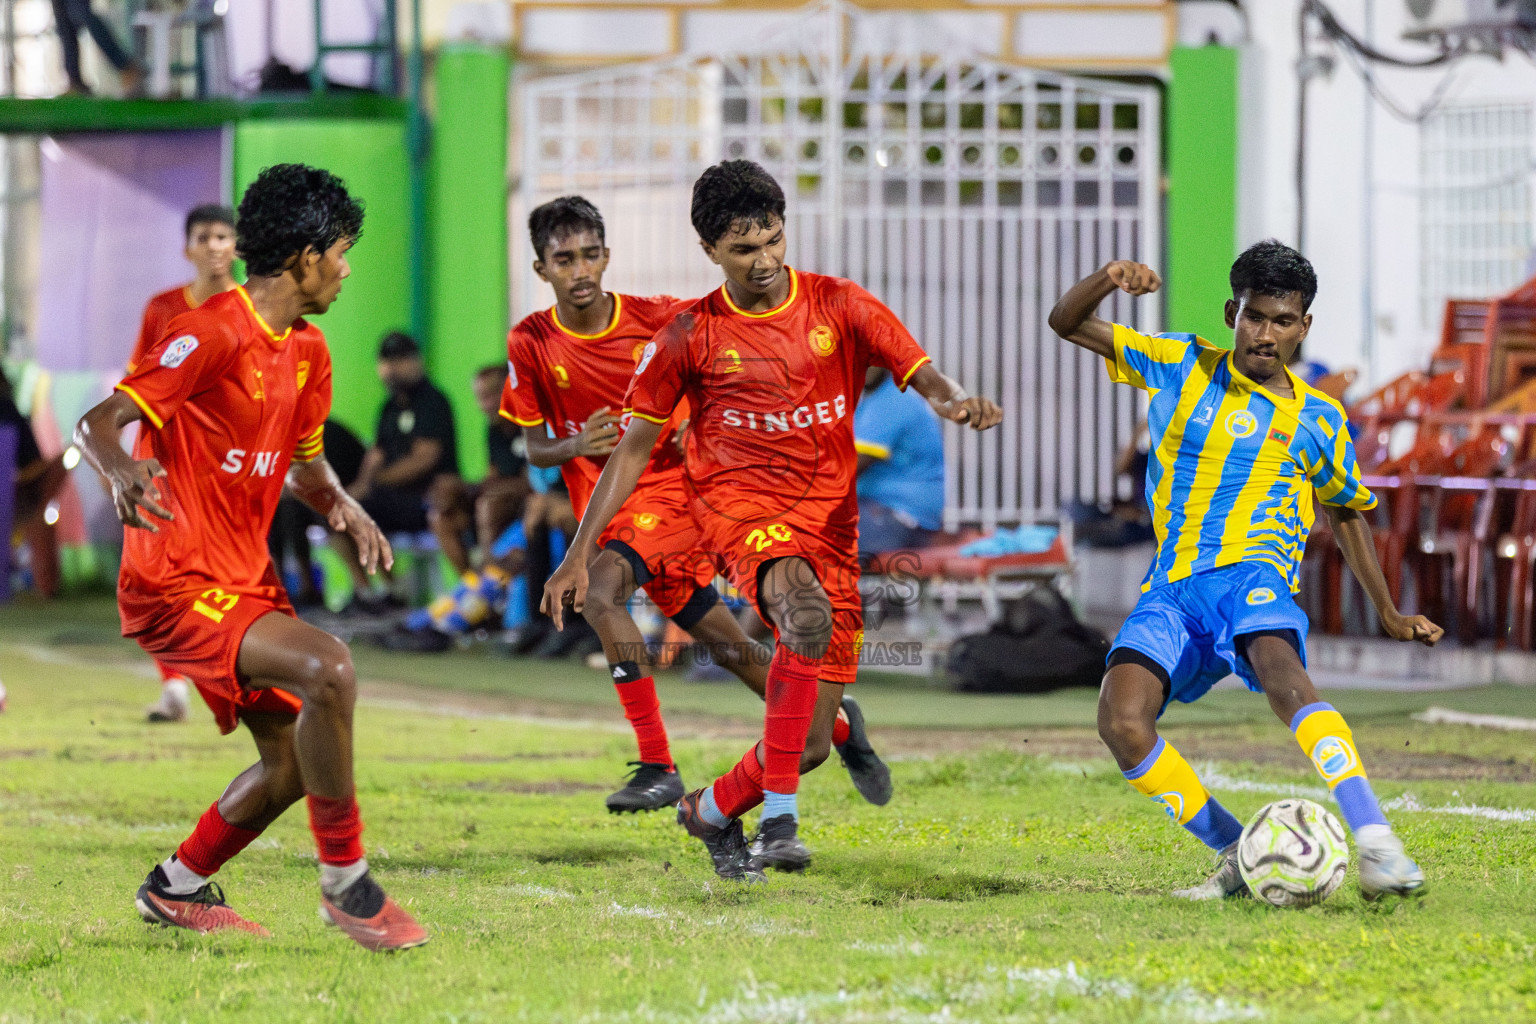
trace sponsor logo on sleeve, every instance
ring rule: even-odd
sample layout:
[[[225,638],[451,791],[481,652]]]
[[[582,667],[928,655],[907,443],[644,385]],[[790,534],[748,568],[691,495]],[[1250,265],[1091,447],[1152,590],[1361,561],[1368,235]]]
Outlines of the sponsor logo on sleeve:
[[[191,335],[184,335],[171,342],[162,354],[159,361],[162,367],[174,369],[182,364],[199,345],[198,339]]]
[[[644,373],[652,360],[656,352],[656,343],[652,341],[647,343],[642,353],[636,368],[635,375],[638,376]]]
[[[1271,588],[1265,587],[1261,587],[1251,590],[1246,597],[1246,603],[1251,606],[1255,606],[1267,604],[1276,600],[1276,594]]]
[[[510,388],[515,390],[518,386],[518,377],[514,363],[509,359],[507,362],[509,384]]]

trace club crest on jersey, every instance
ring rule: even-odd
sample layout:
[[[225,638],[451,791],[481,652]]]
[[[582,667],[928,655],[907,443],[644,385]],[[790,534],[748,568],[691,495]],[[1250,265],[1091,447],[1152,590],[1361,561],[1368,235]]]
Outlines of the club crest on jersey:
[[[1251,606],[1257,606],[1267,604],[1276,600],[1276,594],[1272,589],[1265,587],[1262,587],[1251,590],[1246,597],[1246,603]]]
[[[1225,429],[1233,438],[1240,439],[1246,438],[1254,434],[1258,426],[1257,418],[1250,412],[1246,410],[1236,410],[1228,414],[1224,422]]]
[[[645,346],[640,343],[636,343],[631,352],[631,359],[637,366],[643,354]]]
[[[1176,823],[1181,821],[1184,807],[1183,795],[1176,791],[1162,792],[1151,797],[1153,802],[1162,806],[1170,818]]]
[[[310,370],[310,365],[309,361],[300,361],[297,365],[297,390],[302,391],[306,384]]]
[[[161,366],[165,368],[175,368],[180,366],[191,353],[197,349],[199,342],[195,336],[189,335],[184,335],[171,342],[162,354],[159,361]]]
[[[1328,736],[1319,740],[1312,749],[1311,757],[1317,769],[1327,782],[1331,782],[1341,777],[1357,765],[1351,745],[1336,736]]]
[[[660,517],[654,513],[646,512],[641,512],[633,514],[633,523],[638,529],[649,532],[654,530],[661,522]]]
[[[637,376],[644,373],[656,353],[656,345],[655,340],[647,343],[642,353],[636,368],[635,375]]]
[[[819,325],[812,328],[807,336],[810,346],[814,352],[823,357],[831,355],[836,350],[836,338],[831,328],[825,325]]]
[[[571,386],[569,374],[565,367],[559,364],[555,364],[552,369],[556,377],[556,387],[563,389],[569,389]]]

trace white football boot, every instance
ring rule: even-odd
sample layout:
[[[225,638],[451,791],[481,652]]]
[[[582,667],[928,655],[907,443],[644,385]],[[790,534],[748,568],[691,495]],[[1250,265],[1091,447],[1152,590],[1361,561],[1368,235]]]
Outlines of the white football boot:
[[[1406,855],[1401,839],[1394,833],[1381,826],[1374,826],[1372,832],[1381,827],[1381,832],[1363,837],[1357,833],[1356,838],[1359,861],[1359,879],[1363,897],[1370,902],[1386,895],[1413,896],[1422,893],[1425,883],[1424,874],[1417,864]]]
[[[1197,901],[1221,899],[1248,893],[1247,883],[1243,880],[1238,864],[1237,842],[1233,842],[1218,853],[1218,868],[1205,882],[1193,887],[1174,891],[1170,894],[1177,898]]]
[[[188,681],[182,677],[173,677],[163,682],[160,701],[146,709],[146,715],[148,722],[185,722],[190,710],[190,693]]]

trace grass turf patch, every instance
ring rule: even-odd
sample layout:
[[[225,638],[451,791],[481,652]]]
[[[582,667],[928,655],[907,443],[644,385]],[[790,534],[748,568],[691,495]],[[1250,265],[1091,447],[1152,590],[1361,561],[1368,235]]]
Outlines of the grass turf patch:
[[[810,872],[746,889],[715,880],[701,848],[664,815],[611,817],[600,802],[634,752],[610,698],[594,722],[436,714],[365,704],[358,712],[358,780],[369,855],[382,883],[433,931],[431,945],[401,956],[370,955],[320,923],[313,846],[298,807],[219,875],[233,906],[272,929],[273,939],[180,933],[139,923],[131,905],[134,889],[254,753],[243,733],[221,739],[200,708],[192,726],[147,726],[140,721],[154,682],[117,666],[123,647],[80,626],[79,644],[42,647],[0,643],[0,664],[13,701],[0,732],[0,1021],[967,1021],[1487,1021],[1536,1017],[1536,943],[1529,909],[1536,891],[1536,823],[1447,813],[1457,807],[1532,809],[1529,738],[1422,725],[1385,706],[1352,718],[1366,761],[1390,751],[1401,778],[1377,781],[1382,796],[1417,808],[1393,816],[1431,878],[1431,894],[1416,902],[1364,905],[1352,883],[1321,908],[1280,912],[1246,900],[1194,906],[1165,896],[1209,869],[1204,849],[1128,789],[1103,754],[1063,760],[992,747],[910,755],[894,765],[897,798],[883,810],[859,801],[835,760],[805,780],[803,832],[816,857]],[[1245,715],[1218,727],[1187,723],[1170,731],[1191,759],[1221,758],[1206,770],[1219,797],[1243,818],[1284,788],[1320,786],[1280,724]],[[570,707],[571,668],[485,660],[481,678],[511,677],[521,699],[545,689]],[[683,737],[673,745],[686,778],[697,786],[735,761],[741,741]],[[900,710],[904,688],[873,686],[860,695]],[[732,687],[692,687],[696,700],[730,703]],[[1499,767],[1440,778],[1441,764]]]

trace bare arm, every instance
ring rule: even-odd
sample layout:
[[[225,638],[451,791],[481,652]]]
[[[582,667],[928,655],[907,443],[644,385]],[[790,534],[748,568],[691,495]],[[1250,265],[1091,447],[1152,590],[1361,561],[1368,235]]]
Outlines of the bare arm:
[[[563,628],[564,608],[568,601],[573,611],[579,614],[583,609],[588,584],[587,565],[595,554],[597,539],[632,493],[649,460],[663,425],[635,416],[602,471],[576,535],[562,562],[545,585],[541,610],[550,616],[557,628]]]
[[[289,491],[302,502],[326,519],[332,531],[349,534],[357,545],[360,563],[370,573],[375,572],[381,563],[386,570],[392,567],[393,559],[391,547],[379,528],[358,503],[342,486],[323,454],[308,462],[295,461],[291,463],[286,481]]]
[[[912,374],[909,385],[927,400],[935,413],[946,420],[967,424],[977,431],[985,430],[997,425],[1002,419],[1002,411],[992,400],[982,397],[969,396],[958,383],[936,369],[932,363],[925,363]]]
[[[430,473],[437,464],[445,446],[441,439],[418,437],[413,439],[411,450],[403,457],[390,465],[381,465],[370,480],[374,486],[391,487],[410,485]]]
[[[611,454],[618,443],[618,417],[606,406],[592,412],[579,435],[565,438],[551,438],[543,425],[524,428],[528,459],[531,464],[540,468],[557,467],[577,457],[597,458]]]
[[[111,396],[87,412],[77,424],[74,441],[88,463],[109,483],[118,517],[127,526],[158,532],[158,528],[140,514],[140,509],[164,521],[172,521],[175,517],[159,503],[162,498],[155,480],[165,476],[165,471],[155,459],[135,460],[120,446],[119,435],[123,427],[142,418],[141,409],[124,393],[116,390]]]
[[[1325,506],[1336,541],[1348,565],[1362,585],[1381,619],[1385,630],[1389,636],[1400,641],[1417,641],[1431,647],[1445,634],[1443,629],[1422,615],[1404,616],[1395,607],[1376,555],[1369,525],[1358,511],[1348,508]]]
[[[1150,267],[1130,261],[1113,261],[1081,280],[1066,292],[1052,309],[1048,319],[1050,328],[1061,337],[1104,358],[1114,358],[1113,325],[1096,315],[1096,310],[1105,298],[1118,289],[1136,297],[1157,291],[1161,286],[1161,279]]]

